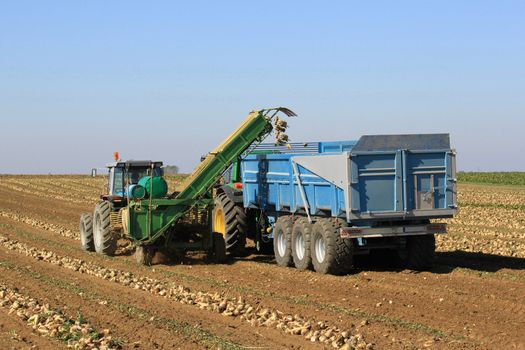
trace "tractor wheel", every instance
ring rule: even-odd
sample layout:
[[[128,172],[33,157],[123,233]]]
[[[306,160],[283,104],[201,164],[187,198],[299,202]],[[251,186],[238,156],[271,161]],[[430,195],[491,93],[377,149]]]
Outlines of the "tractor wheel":
[[[117,241],[116,237],[111,230],[110,219],[111,207],[109,202],[100,202],[96,205],[93,217],[93,239],[96,252],[102,254],[111,256],[115,253],[117,246]]]
[[[226,245],[223,233],[213,232],[212,235],[212,245],[208,252],[209,259],[216,263],[225,263],[227,260]]]
[[[274,233],[273,243],[275,259],[278,265],[286,267],[292,266],[292,255],[291,240],[293,224],[293,219],[289,216],[283,216],[278,218],[274,226],[273,235]]]
[[[312,261],[315,271],[324,274],[343,275],[348,273],[352,267],[353,259],[353,243],[351,239],[344,239],[340,237],[340,228],[346,226],[346,222],[342,220],[326,219],[320,219],[313,225],[311,241],[311,248]]]
[[[154,255],[154,251],[151,247],[147,246],[139,245],[141,246],[137,246],[134,254],[137,264],[149,266],[152,264],[152,260]]]
[[[295,221],[292,231],[291,241],[291,245],[293,260],[294,264],[297,269],[303,270],[312,269],[311,246],[310,242],[311,240],[312,224],[309,223],[307,218],[301,217]]]
[[[237,205],[224,193],[219,193],[216,197],[214,203],[214,208],[212,214],[212,231],[223,235],[226,247],[226,252],[232,256],[241,256],[245,254],[246,246],[246,236],[249,225],[249,220],[242,207]]]
[[[406,249],[398,251],[399,256],[406,266],[412,270],[421,271],[431,269],[434,263],[435,253],[435,239],[434,235],[428,234],[429,235],[408,236],[406,244]]]
[[[93,238],[93,221],[91,213],[82,213],[80,219],[80,235],[81,249],[88,251],[95,251],[95,248]]]

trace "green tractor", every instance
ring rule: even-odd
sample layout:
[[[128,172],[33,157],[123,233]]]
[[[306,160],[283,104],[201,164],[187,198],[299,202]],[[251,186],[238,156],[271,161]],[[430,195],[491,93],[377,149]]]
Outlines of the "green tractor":
[[[145,192],[138,182],[142,179],[148,179],[152,177],[156,179],[162,179],[163,173],[162,167],[163,163],[159,161],[139,161],[135,160],[123,161],[116,161],[107,165],[108,171],[108,175],[107,194],[100,195],[100,200],[96,205],[93,214],[89,213],[82,213],[80,220],[80,234],[81,248],[86,251],[95,251],[100,254],[109,255],[113,255],[117,248],[117,239],[123,235],[124,228],[122,215],[130,200],[146,196]]]
[[[194,171],[186,180],[181,191],[168,194],[167,184],[163,177],[162,162],[144,161],[117,162],[108,165],[109,170],[108,195],[102,195],[96,206],[93,214],[85,213],[81,215],[80,224],[81,248],[85,250],[107,255],[114,255],[117,248],[117,240],[122,237],[132,241],[137,248],[135,255],[138,262],[144,264],[150,264],[155,253],[160,252],[168,256],[194,250],[205,251],[217,262],[223,262],[228,254],[239,255],[243,253],[246,243],[246,234],[251,225],[246,212],[239,202],[238,193],[232,185],[221,185],[220,181],[227,170],[236,167],[236,161],[250,150],[252,146],[260,142],[274,130],[278,143],[286,142],[287,137],[284,133],[286,125],[276,114],[282,113],[289,117],[297,114],[286,108],[281,107],[251,112],[241,125],[216,148],[205,157]]]

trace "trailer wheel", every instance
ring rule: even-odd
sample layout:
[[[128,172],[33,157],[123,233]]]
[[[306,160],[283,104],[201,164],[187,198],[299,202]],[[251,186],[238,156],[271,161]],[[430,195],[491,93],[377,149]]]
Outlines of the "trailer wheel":
[[[346,222],[342,220],[326,219],[320,219],[313,225],[311,241],[311,248],[312,261],[315,271],[324,274],[342,275],[348,273],[352,267],[353,259],[353,243],[351,239],[344,239],[340,237],[340,228],[346,226]]]
[[[421,271],[430,269],[433,266],[435,257],[435,236],[430,234],[425,235],[409,236],[406,243],[406,249],[399,252],[399,256],[406,266],[412,270]]]
[[[312,269],[311,245],[310,242],[311,240],[312,224],[309,223],[307,218],[301,217],[295,221],[292,231],[291,242],[293,261],[296,268],[302,270]]]
[[[293,221],[291,217],[287,216],[283,216],[278,218],[275,224],[273,232],[274,236],[273,240],[273,244],[275,259],[278,265],[281,266],[288,267],[292,265],[292,257],[291,238],[293,225]]]
[[[93,238],[93,221],[91,213],[82,213],[80,219],[80,235],[81,249],[88,251],[95,251],[95,248]]]
[[[136,249],[134,254],[137,264],[149,266],[152,264],[152,260],[154,255],[154,251],[151,247],[147,246],[139,245],[141,246],[136,246]]]
[[[244,212],[244,209],[235,204],[225,193],[219,193],[216,197],[214,203],[214,208],[212,214],[212,230],[223,235],[226,246],[226,252],[233,256],[241,256],[245,254],[246,240],[246,234],[248,230],[249,221],[247,216]]]
[[[115,235],[111,231],[110,215],[111,211],[111,207],[109,202],[100,202],[96,205],[93,217],[93,239],[96,252],[102,254],[111,256],[115,253],[117,246],[117,240]]]

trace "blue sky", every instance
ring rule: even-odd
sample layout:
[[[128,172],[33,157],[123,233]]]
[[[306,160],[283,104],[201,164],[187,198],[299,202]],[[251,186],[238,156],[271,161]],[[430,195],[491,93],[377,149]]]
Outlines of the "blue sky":
[[[85,173],[112,160],[112,151],[120,151],[123,158],[155,158],[190,171],[202,155],[214,147],[253,109],[282,105],[294,109],[301,117],[291,120],[289,134],[293,141],[357,139],[362,134],[449,132],[458,154],[458,169],[463,170],[525,170],[525,2],[521,1],[220,1],[20,1],[0,1],[0,173]]]

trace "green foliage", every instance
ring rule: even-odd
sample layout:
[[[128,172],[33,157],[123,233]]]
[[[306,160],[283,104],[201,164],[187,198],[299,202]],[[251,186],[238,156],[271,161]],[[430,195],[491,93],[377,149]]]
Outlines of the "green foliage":
[[[514,185],[525,186],[525,172],[458,172],[458,181],[462,182],[479,183],[495,184],[504,185]]]
[[[115,337],[114,339],[113,337],[109,343],[109,345],[111,348],[115,348],[120,349],[124,345],[124,341],[123,339],[119,337]]]
[[[88,335],[91,340],[98,340],[100,337],[101,336],[99,332],[95,331],[91,331]]]
[[[85,318],[83,314],[79,311],[77,311],[77,315],[76,322],[80,325],[84,324],[85,322]]]

